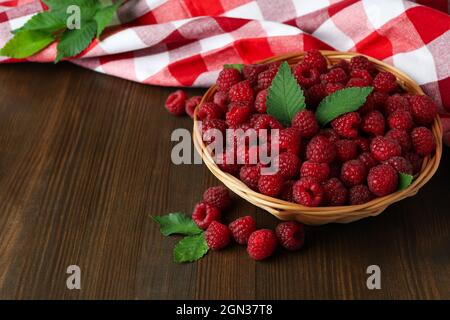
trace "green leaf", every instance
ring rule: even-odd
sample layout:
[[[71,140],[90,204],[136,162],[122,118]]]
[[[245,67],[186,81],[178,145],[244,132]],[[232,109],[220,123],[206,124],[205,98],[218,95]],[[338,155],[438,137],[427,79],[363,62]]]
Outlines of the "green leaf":
[[[88,0],[44,0],[44,3],[49,7],[52,14],[63,20],[67,22],[68,17],[72,16],[73,12],[71,11],[67,12],[67,9],[71,6],[78,6],[80,9],[81,21],[85,21],[84,22],[92,20],[95,14],[98,7],[98,1]]]
[[[266,102],[267,106],[267,113],[273,116],[285,125],[289,125],[296,113],[306,108],[304,93],[298,84],[294,76],[288,63],[283,61],[269,89]]]
[[[67,29],[63,34],[57,48],[58,53],[55,62],[59,61],[65,57],[71,57],[76,55],[80,53],[88,47],[95,35],[97,27],[97,25],[95,21],[88,22],[82,23],[80,29],[75,29],[71,30]]]
[[[156,216],[152,218],[160,224],[160,231],[164,236],[168,236],[174,234],[191,235],[195,235],[201,233],[202,231],[195,223],[192,218],[180,212],[172,213],[162,216]]]
[[[244,65],[242,64],[226,64],[222,67],[224,67],[224,69],[228,69],[232,68],[236,69],[241,72],[242,72]]]
[[[55,37],[50,33],[42,31],[32,30],[22,30],[14,35],[14,36],[0,51],[0,55],[3,56],[20,59],[28,57],[40,51],[46,47],[54,41]]]
[[[341,115],[358,110],[365,102],[368,95],[372,92],[373,88],[371,87],[352,87],[336,91],[322,100],[319,106],[316,111],[316,117],[320,125],[324,126],[328,123]]]
[[[114,4],[103,8],[100,8],[96,13],[94,17],[94,18],[97,23],[97,38],[99,38],[105,28],[111,21],[118,8],[122,5],[123,1],[119,1]]]
[[[203,232],[200,234],[192,236],[188,236],[182,239],[175,247],[173,253],[174,261],[177,263],[190,262],[198,260],[204,256],[208,251],[209,249],[204,236]]]
[[[64,29],[66,26],[65,21],[48,11],[44,11],[35,15],[30,19],[20,28],[13,31],[13,33],[17,33],[22,30],[34,30],[45,31],[51,33]]]
[[[413,176],[408,174],[403,173],[399,173],[399,180],[398,191],[403,190],[410,186],[413,180]]]

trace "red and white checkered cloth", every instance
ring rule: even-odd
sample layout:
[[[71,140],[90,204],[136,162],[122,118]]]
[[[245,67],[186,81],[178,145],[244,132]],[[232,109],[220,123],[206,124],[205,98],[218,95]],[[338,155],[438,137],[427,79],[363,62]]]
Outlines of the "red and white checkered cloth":
[[[251,63],[274,55],[306,50],[313,48],[360,52],[384,61],[406,72],[419,83],[427,94],[433,97],[438,104],[446,127],[446,141],[450,142],[450,67],[449,59],[450,45],[450,26],[449,5],[447,0],[418,0],[414,2],[398,0],[188,0],[129,0],[120,8],[113,26],[107,30],[100,41],[96,40],[81,54],[71,62],[104,73],[147,84],[171,86],[194,86],[207,87],[213,83],[224,63]],[[12,37],[10,31],[21,26],[34,14],[47,8],[38,0],[0,1],[0,47]],[[48,62],[54,60],[56,49],[55,44],[26,61]],[[18,62],[17,60],[0,57],[0,62]]]

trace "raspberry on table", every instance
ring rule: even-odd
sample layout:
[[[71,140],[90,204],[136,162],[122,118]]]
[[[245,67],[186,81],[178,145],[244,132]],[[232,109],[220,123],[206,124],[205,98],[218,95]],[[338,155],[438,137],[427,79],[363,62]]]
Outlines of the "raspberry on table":
[[[325,73],[327,70],[327,66],[328,64],[326,58],[317,50],[313,49],[307,51],[302,61],[302,63],[308,65],[312,68],[316,68],[320,73]]]
[[[227,128],[227,125],[224,120],[218,119],[213,119],[209,120],[205,120],[201,122],[202,126],[201,125],[202,131],[202,139],[206,144],[210,144],[211,143],[215,140],[216,136],[216,134],[215,130],[217,130],[222,133],[222,137],[224,136]]]
[[[358,185],[353,187],[352,187],[349,192],[349,201],[350,205],[358,205],[366,203],[374,199],[375,195],[370,191],[367,185]]]
[[[367,169],[369,170],[373,167],[379,164],[379,162],[374,158],[370,152],[364,152],[359,155],[358,160],[362,161]]]
[[[202,120],[209,119],[207,120],[215,119],[219,119],[223,117],[224,112],[222,108],[213,102],[204,102],[199,108],[197,115],[200,120]]]
[[[282,222],[278,224],[275,230],[276,235],[280,244],[286,249],[290,251],[295,251],[300,249],[303,247],[305,239],[304,225],[296,221],[290,221],[286,222]]]
[[[240,180],[250,188],[254,190],[258,190],[258,182],[260,175],[260,167],[256,165],[246,165],[241,168],[239,174]]]
[[[250,236],[256,229],[256,223],[254,219],[250,216],[245,216],[235,220],[229,224],[229,228],[231,232],[232,236],[237,243],[242,245],[246,245]]]
[[[310,177],[315,179],[320,182],[327,180],[330,174],[330,169],[328,164],[326,163],[318,163],[310,161],[305,161],[302,165],[300,171],[300,175],[302,178],[306,177]]]
[[[258,189],[262,194],[273,197],[277,197],[281,192],[283,184],[285,180],[280,174],[273,174],[271,175],[261,175],[258,181]]]
[[[406,153],[405,153],[404,157],[411,163],[413,171],[413,174],[416,174],[420,172],[422,167],[423,162],[423,158],[417,154],[413,152],[408,152]]]
[[[372,140],[371,146],[370,146],[373,157],[377,160],[381,162],[387,160],[392,157],[396,156],[400,156],[402,151],[400,145],[395,141],[391,139],[382,136],[378,136]]]
[[[266,108],[267,110],[266,104],[266,100],[268,92],[268,89],[263,89],[265,90],[261,90],[256,96],[255,101],[255,107],[256,111],[263,114],[266,113]]]
[[[279,152],[289,152],[298,155],[300,150],[301,142],[300,132],[297,128],[293,127],[291,127],[280,130],[279,135]]]
[[[273,68],[269,68],[269,69],[265,71],[260,73],[257,78],[257,91],[263,90],[269,88],[278,71],[278,69]]]
[[[305,206],[316,207],[320,205],[323,199],[324,193],[323,188],[320,183],[316,179],[309,177],[304,177],[297,181],[293,186],[293,197],[295,202]]]
[[[413,168],[411,162],[405,158],[403,157],[397,156],[389,159],[383,162],[383,163],[391,165],[398,173],[403,173],[411,175],[413,174]]]
[[[334,144],[328,139],[324,136],[318,135],[311,139],[307,146],[306,151],[306,156],[307,160],[309,160],[320,163],[331,163],[335,159],[336,155],[336,148]]]
[[[358,154],[358,146],[353,140],[343,139],[342,140],[338,140],[336,143],[336,157],[339,161],[344,162],[351,160],[356,158]]]
[[[386,164],[381,164],[370,169],[367,180],[369,189],[372,193],[379,197],[383,197],[396,191],[398,184],[398,174],[396,170],[390,165]]]
[[[228,92],[230,88],[234,85],[238,83],[242,80],[241,74],[237,69],[233,68],[226,68],[221,71],[218,76],[216,83],[219,91],[226,92]]]
[[[254,98],[254,93],[253,88],[251,85],[250,81],[246,80],[245,80],[236,84],[231,87],[228,93],[228,98],[230,102],[247,102],[252,103]]]
[[[346,72],[342,68],[338,67],[337,67],[333,69],[332,69],[325,74],[322,74],[320,77],[321,81],[326,84],[334,84],[338,83],[342,85],[348,81],[348,76]]]
[[[296,181],[294,180],[289,180],[285,182],[284,183],[280,194],[280,198],[283,200],[290,202],[294,202],[293,197],[293,186]]]
[[[419,155],[423,157],[429,155],[435,151],[436,147],[436,141],[432,132],[428,128],[424,127],[417,127],[412,130],[411,135],[412,144],[415,151]]]
[[[293,70],[293,74],[299,85],[303,88],[308,88],[315,84],[318,84],[320,81],[320,73],[317,68],[312,68],[308,65],[303,63],[300,63],[295,66]]]
[[[437,107],[435,103],[429,96],[423,95],[412,95],[409,99],[410,106],[411,108],[411,112],[415,122],[420,126],[427,126],[431,125],[436,117],[438,112]]]
[[[360,115],[356,112],[351,112],[340,116],[332,121],[331,125],[338,135],[344,138],[354,139],[354,138],[358,137],[358,131],[361,121]]]
[[[413,118],[410,112],[402,110],[398,110],[391,113],[388,118],[388,123],[390,128],[393,129],[397,129],[407,131],[409,132],[413,127],[414,125]]]
[[[308,110],[304,110],[297,112],[293,118],[291,123],[292,127],[297,128],[299,133],[302,138],[312,138],[319,130],[319,126],[315,115],[312,111]]]
[[[362,119],[361,126],[361,130],[365,132],[376,136],[379,135],[383,135],[385,132],[385,119],[382,113],[376,110],[374,110],[365,114]]]
[[[385,93],[389,93],[395,90],[397,87],[396,77],[391,73],[386,71],[383,71],[378,73],[375,77],[373,81],[373,86],[376,91],[384,92]]]
[[[212,250],[219,250],[224,248],[230,244],[231,238],[231,232],[229,228],[221,223],[214,220],[209,226],[205,232],[205,239],[209,248]]]
[[[366,180],[367,174],[367,170],[363,162],[359,160],[349,160],[342,165],[341,172],[341,179],[344,183],[346,185],[350,187],[361,184]]]
[[[193,221],[203,230],[207,229],[210,224],[214,221],[219,221],[221,217],[220,210],[216,207],[203,201],[196,204],[193,211],[192,216]]]
[[[252,112],[251,108],[247,106],[235,105],[227,112],[225,116],[227,125],[231,128],[236,128],[247,121],[252,113]]]
[[[228,95],[226,92],[218,91],[214,94],[213,101],[214,103],[221,107],[224,113],[225,112],[227,111]]]
[[[229,191],[225,186],[216,186],[208,188],[204,193],[203,196],[203,201],[204,201],[209,204],[216,207],[220,210],[222,211],[228,208],[231,204],[231,199]]]
[[[397,129],[392,129],[386,133],[385,137],[389,139],[391,139],[395,141],[400,145],[402,152],[403,153],[407,152],[411,149],[412,145],[412,143],[410,135],[406,131]]]
[[[276,248],[277,244],[277,239],[275,234],[272,230],[266,229],[261,229],[253,232],[250,236],[248,240],[247,251],[250,257],[254,260],[263,260],[271,256],[274,252]]]
[[[186,111],[185,108],[186,101],[187,97],[187,94],[182,90],[177,90],[169,95],[165,103],[165,108],[166,106],[167,111],[173,115],[178,116],[184,115]]]
[[[194,117],[194,113],[195,109],[198,105],[201,102],[202,98],[201,96],[193,96],[186,101],[185,108],[185,112],[192,118]]]
[[[348,190],[339,179],[335,178],[331,178],[322,184],[324,192],[324,203],[330,206],[340,206],[344,205],[347,201],[348,195]]]
[[[386,98],[384,110],[386,115],[389,115],[395,111],[401,110],[404,111],[411,111],[408,99],[404,96],[397,94],[390,96]]]
[[[292,153],[284,152],[279,154],[279,156],[275,158],[274,162],[274,166],[278,169],[278,173],[286,180],[293,178],[298,175],[300,167],[300,160],[297,155],[296,155]]]

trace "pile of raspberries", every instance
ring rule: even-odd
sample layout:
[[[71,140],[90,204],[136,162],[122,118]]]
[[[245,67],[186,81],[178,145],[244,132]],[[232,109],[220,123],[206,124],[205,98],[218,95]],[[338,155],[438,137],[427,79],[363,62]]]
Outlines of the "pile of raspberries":
[[[221,223],[221,213],[231,205],[231,198],[228,189],[223,186],[216,186],[208,189],[204,192],[202,201],[197,203],[192,214],[192,219],[201,229],[205,230],[205,239],[210,249],[215,250],[219,250],[228,246],[232,240],[241,245],[247,245],[247,251],[250,257],[255,260],[262,260],[271,256],[274,252],[278,244],[290,251],[296,251],[303,247],[305,235],[303,224],[294,221],[278,223],[275,232],[269,229],[256,229],[256,221],[250,216],[246,216],[236,219],[227,226]]]

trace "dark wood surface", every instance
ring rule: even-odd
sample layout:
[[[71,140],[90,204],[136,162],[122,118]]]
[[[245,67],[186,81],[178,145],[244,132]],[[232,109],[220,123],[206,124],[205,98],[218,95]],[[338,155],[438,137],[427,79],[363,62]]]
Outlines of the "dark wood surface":
[[[176,211],[190,212],[204,190],[218,182],[204,165],[172,165],[170,159],[171,147],[170,134],[177,127],[191,129],[191,119],[170,117],[161,106],[172,89],[142,85],[92,72],[69,64],[24,64],[0,66],[0,299],[79,299],[255,299],[361,299],[366,298],[383,299],[423,299],[450,298],[450,151],[446,149],[438,173],[417,195],[392,206],[380,216],[346,225],[330,225],[308,229],[306,249],[298,253],[290,254],[282,251],[268,261],[256,263],[248,258],[243,247],[234,246],[221,252],[212,252],[197,263],[179,265],[172,262],[171,251],[178,238],[164,239],[150,216]],[[254,215],[260,227],[272,227],[277,223],[274,217],[237,198],[234,207],[226,217],[226,221],[243,214]],[[67,290],[66,285],[66,267],[75,264],[82,269],[82,290]],[[366,267],[374,264],[381,267],[381,290],[368,290],[366,286]],[[202,90],[189,90],[190,94],[198,93]]]

